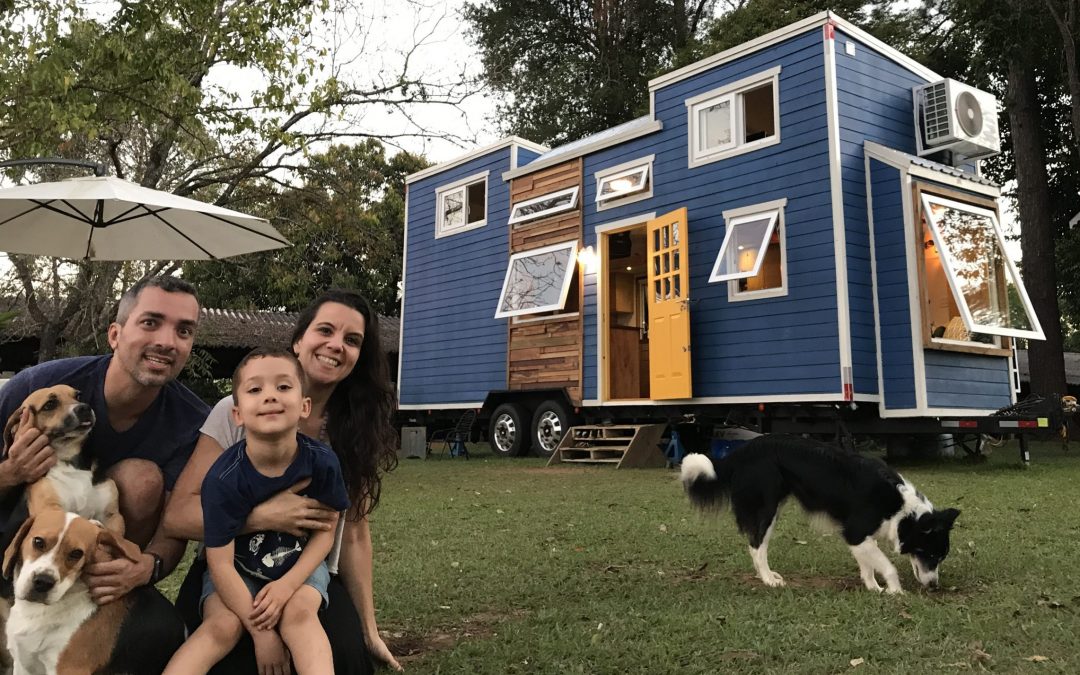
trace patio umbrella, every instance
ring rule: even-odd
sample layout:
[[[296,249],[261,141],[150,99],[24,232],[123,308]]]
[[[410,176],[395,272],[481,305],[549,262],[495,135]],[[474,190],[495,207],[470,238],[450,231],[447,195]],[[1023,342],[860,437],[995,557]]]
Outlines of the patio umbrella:
[[[0,251],[75,259],[106,260],[186,260],[215,259],[284,247],[291,245],[266,220],[209,204],[148,188],[110,176],[93,176],[0,189]]]

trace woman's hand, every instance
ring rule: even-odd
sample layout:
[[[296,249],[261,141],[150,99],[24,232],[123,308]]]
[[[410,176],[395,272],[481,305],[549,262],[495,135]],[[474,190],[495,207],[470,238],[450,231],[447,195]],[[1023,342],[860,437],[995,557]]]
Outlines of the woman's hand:
[[[326,531],[330,529],[338,513],[314,499],[297,494],[310,484],[310,479],[304,479],[255,507],[248,519],[247,523],[253,531],[272,531],[285,532],[298,537],[305,536],[308,531]]]
[[[398,662],[381,637],[377,633],[371,636],[367,636],[365,640],[370,654],[377,661],[383,663],[390,668],[396,671],[403,671],[403,667]]]

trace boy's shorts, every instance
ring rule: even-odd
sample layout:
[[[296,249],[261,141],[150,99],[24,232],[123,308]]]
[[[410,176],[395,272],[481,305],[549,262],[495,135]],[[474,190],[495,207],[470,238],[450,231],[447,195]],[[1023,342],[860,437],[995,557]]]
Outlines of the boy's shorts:
[[[330,576],[326,562],[323,560],[303,584],[313,587],[319,592],[322,599],[320,609],[325,609],[328,605],[328,587]],[[260,590],[270,582],[263,579],[255,578],[238,570],[239,575],[246,585],[253,598],[257,596]],[[199,611],[201,616],[204,603],[209,596],[216,592],[214,587],[209,569],[207,569],[204,575],[199,605]]]

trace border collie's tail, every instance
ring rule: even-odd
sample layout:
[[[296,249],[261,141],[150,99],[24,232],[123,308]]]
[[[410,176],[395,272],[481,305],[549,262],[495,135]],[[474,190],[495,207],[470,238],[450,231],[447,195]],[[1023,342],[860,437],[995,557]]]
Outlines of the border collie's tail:
[[[689,454],[682,460],[680,478],[688,497],[693,505],[702,510],[717,510],[723,508],[729,500],[731,487],[729,467],[723,461],[717,467],[710,458],[702,454]]]

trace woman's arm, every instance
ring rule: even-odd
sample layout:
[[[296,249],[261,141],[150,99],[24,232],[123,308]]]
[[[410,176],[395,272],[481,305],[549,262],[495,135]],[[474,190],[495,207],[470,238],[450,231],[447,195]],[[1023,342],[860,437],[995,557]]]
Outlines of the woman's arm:
[[[170,538],[201,541],[203,537],[203,516],[201,500],[201,485],[208,471],[224,450],[218,441],[206,434],[200,434],[195,450],[179,477],[166,507],[163,519],[166,536]],[[305,479],[255,507],[245,522],[243,533],[272,530],[287,532],[299,537],[307,531],[330,531],[338,513],[310,498],[297,495],[310,481]]]
[[[364,639],[372,656],[395,670],[403,670],[379,634],[376,623],[372,579],[372,547],[369,523],[366,516],[356,520],[347,519],[344,528],[344,533],[339,563],[339,575],[362,621],[365,634]]]
[[[224,450],[216,439],[201,433],[191,457],[178,478],[164,512],[163,523],[166,535],[171,538],[187,540],[203,540],[203,515],[201,501],[201,486],[207,472]]]

